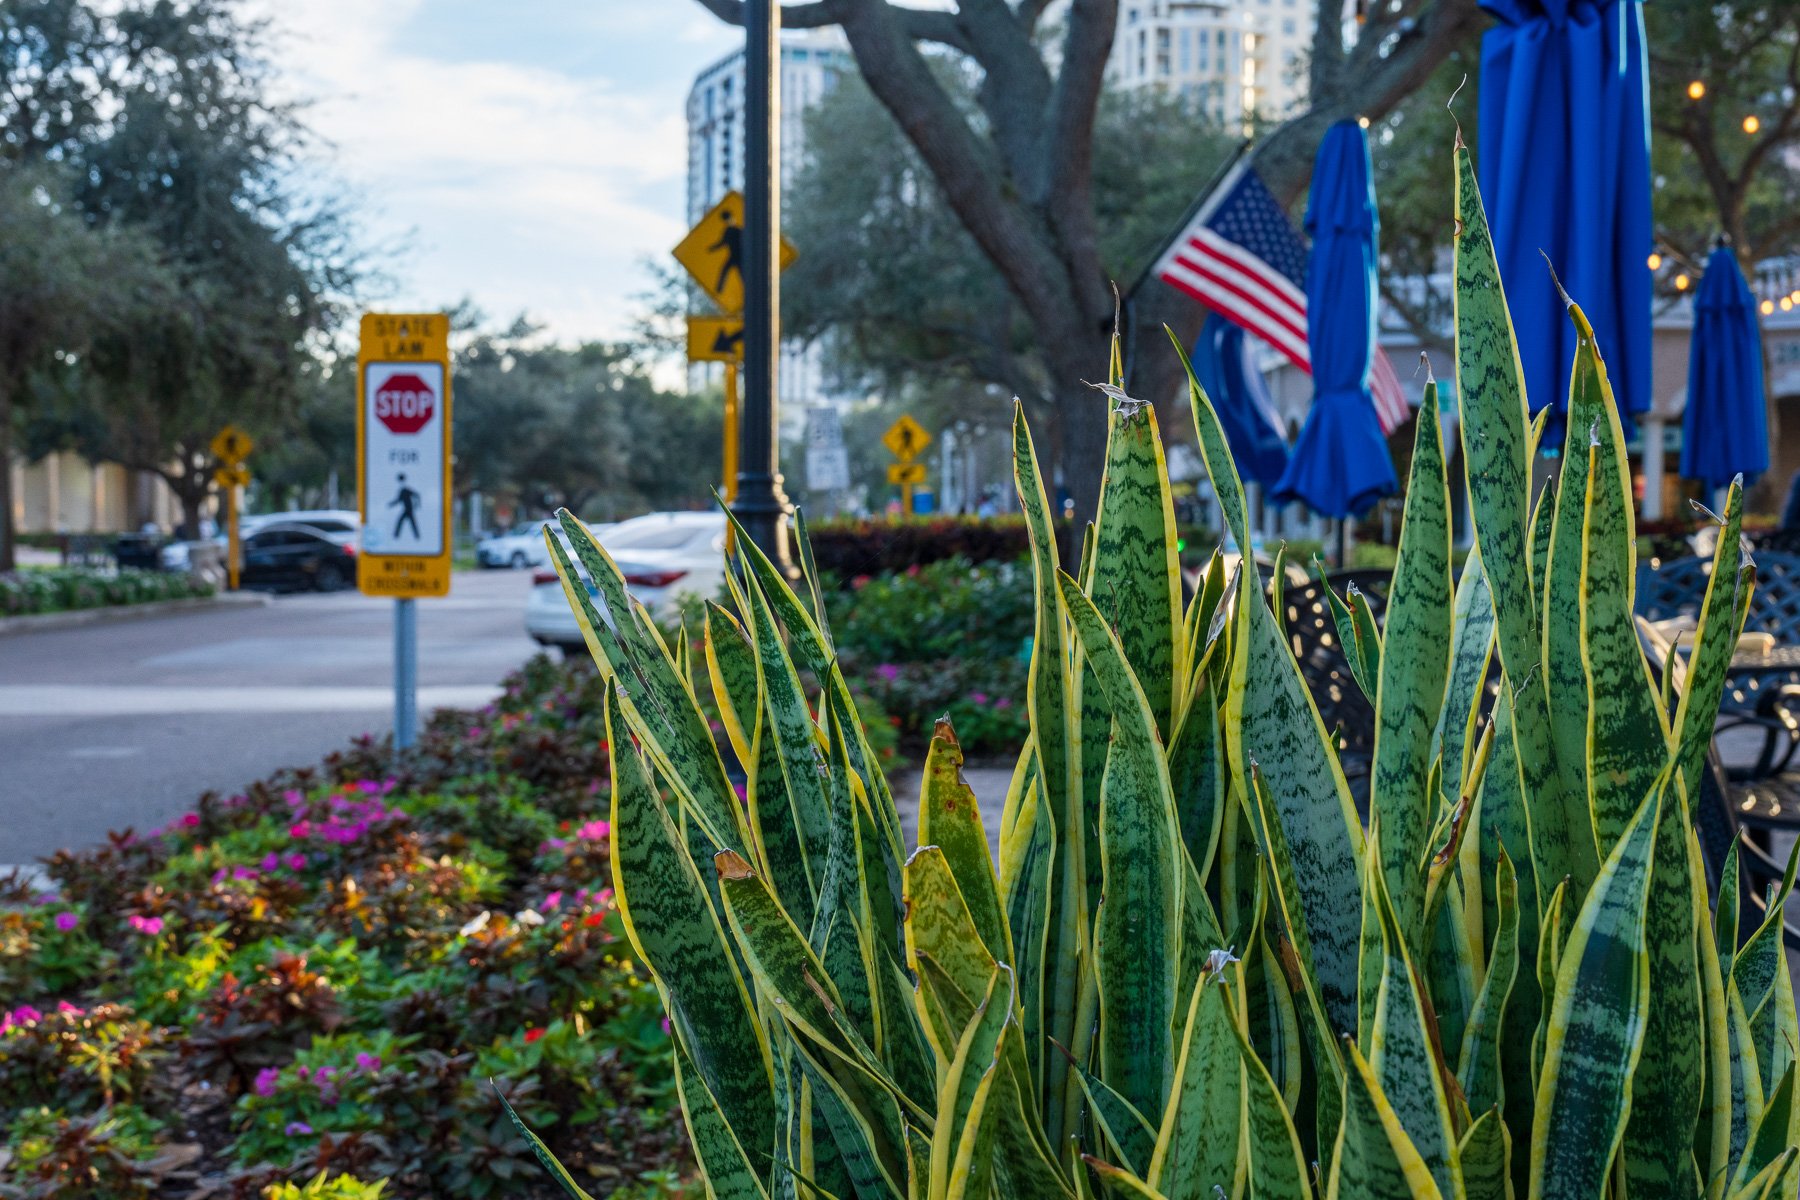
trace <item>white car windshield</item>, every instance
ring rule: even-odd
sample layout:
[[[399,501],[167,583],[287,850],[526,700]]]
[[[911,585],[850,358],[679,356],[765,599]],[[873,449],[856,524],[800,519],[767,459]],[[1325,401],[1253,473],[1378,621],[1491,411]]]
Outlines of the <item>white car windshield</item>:
[[[614,531],[601,538],[609,552],[618,549],[638,549],[655,550],[676,549],[711,533],[706,527],[692,524],[656,523],[636,528]]]

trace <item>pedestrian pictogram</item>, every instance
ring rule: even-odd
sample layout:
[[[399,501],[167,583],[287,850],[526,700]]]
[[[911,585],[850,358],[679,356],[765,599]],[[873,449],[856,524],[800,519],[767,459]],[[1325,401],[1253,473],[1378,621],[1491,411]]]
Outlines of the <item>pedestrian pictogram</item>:
[[[448,319],[441,314],[401,315],[368,314],[363,317],[359,358],[359,503],[362,520],[362,542],[357,584],[365,594],[402,598],[446,595],[450,584],[451,418],[448,353]]]
[[[932,441],[931,435],[910,415],[903,415],[891,425],[882,438],[883,445],[897,458],[905,462],[917,457]]]
[[[254,447],[254,442],[245,432],[233,425],[226,425],[213,437],[210,447],[213,456],[224,464],[238,464],[248,457]]]
[[[692,361],[716,361],[730,363],[741,363],[743,355],[744,323],[739,317],[689,316],[688,320],[687,343],[687,356]]]
[[[727,314],[741,313],[744,294],[744,197],[736,190],[729,192],[699,221],[673,250],[674,255],[704,292]],[[783,237],[780,242],[779,267],[784,270],[798,254],[793,245]]]

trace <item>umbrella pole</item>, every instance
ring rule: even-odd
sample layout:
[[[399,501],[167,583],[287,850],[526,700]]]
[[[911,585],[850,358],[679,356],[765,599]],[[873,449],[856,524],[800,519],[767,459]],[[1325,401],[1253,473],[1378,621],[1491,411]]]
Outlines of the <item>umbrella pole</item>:
[[[1348,548],[1349,538],[1348,534],[1349,518],[1340,516],[1337,520],[1337,540],[1336,557],[1339,570],[1345,570],[1349,568],[1348,555]]]

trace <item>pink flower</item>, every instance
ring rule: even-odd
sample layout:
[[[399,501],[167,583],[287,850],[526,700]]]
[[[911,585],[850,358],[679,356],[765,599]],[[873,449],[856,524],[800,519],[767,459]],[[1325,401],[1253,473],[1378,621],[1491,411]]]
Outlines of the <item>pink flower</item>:
[[[256,1095],[266,1098],[274,1094],[280,1074],[279,1068],[269,1067],[259,1071],[255,1077],[253,1088]]]
[[[666,1034],[671,1033],[671,1024],[668,1017],[664,1016],[661,1020],[661,1025],[662,1031]]]
[[[979,706],[985,706],[988,702],[988,697],[985,693],[977,691],[970,693],[968,698],[974,703]]]
[[[286,863],[289,868],[297,872],[303,869],[306,865],[307,860],[305,855],[301,853],[293,853],[287,857]]]
[[[72,931],[79,925],[80,917],[76,912],[65,911],[57,914],[54,920],[57,930],[66,933]]]
[[[382,1065],[382,1059],[377,1055],[364,1052],[359,1052],[354,1059],[359,1070],[372,1074],[380,1072]]]
[[[612,887],[602,887],[594,896],[595,900],[603,907],[608,907],[612,905],[614,894]]]
[[[181,824],[185,827],[191,828],[196,827],[200,824],[200,816],[196,813],[190,812],[183,815],[181,819]]]
[[[78,1016],[84,1014],[84,1010],[64,1000],[58,1002],[56,1010],[59,1014],[69,1016]]]
[[[610,823],[605,820],[591,820],[580,826],[577,830],[577,837],[590,840],[602,840],[610,835]]]
[[[542,906],[543,908],[553,910],[559,907],[563,899],[563,893],[560,889],[548,893],[545,897]]]
[[[299,840],[307,838],[311,832],[311,823],[306,820],[301,820],[290,827],[289,834],[291,839]]]
[[[306,1082],[310,1079],[311,1073],[311,1068],[306,1065],[300,1065],[296,1072],[298,1080],[302,1082]]]
[[[994,707],[1002,710],[1009,709],[1012,703],[1010,699],[1006,697],[1000,697],[994,701]]]
[[[162,917],[146,917],[136,914],[131,914],[127,919],[127,923],[134,931],[146,936],[155,936],[160,934],[165,926]]]

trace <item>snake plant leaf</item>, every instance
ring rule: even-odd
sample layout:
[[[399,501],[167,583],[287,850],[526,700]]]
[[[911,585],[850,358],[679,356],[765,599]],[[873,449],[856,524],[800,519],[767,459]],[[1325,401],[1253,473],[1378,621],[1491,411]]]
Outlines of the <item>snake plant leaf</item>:
[[[1032,752],[1029,747],[1014,780],[1008,808],[1015,817],[1003,840],[1001,858],[1008,927],[1014,949],[1015,982],[1020,998],[1022,1027],[1034,1094],[1040,1094],[1045,1081],[1046,989],[1052,968],[1045,957],[1051,917],[1051,889],[1054,869],[1055,833]]]
[[[967,1027],[959,1033],[954,1056],[939,1083],[935,1124],[930,1157],[929,1200],[954,1200],[966,1195],[985,1196],[993,1164],[991,1151],[993,1120],[987,1104],[999,1066],[998,1057],[1001,1035],[1014,1007],[1009,969],[1000,964],[995,970]]]
[[[1131,1103],[1100,1079],[1075,1064],[1089,1110],[1111,1155],[1135,1174],[1143,1176],[1152,1159],[1157,1135],[1146,1119]]]
[[[1094,559],[1095,584],[1088,591],[1117,636],[1133,672],[1144,692],[1159,734],[1166,744],[1172,738],[1178,643],[1182,625],[1180,578],[1173,502],[1154,405],[1120,406],[1111,415],[1106,464],[1098,505]]]
[[[1333,1019],[1327,1009],[1316,977],[1306,966],[1309,950],[1306,941],[1306,924],[1300,906],[1300,886],[1295,873],[1295,859],[1258,767],[1251,763],[1248,790],[1256,807],[1255,816],[1244,824],[1254,823],[1267,838],[1268,878],[1273,881],[1275,898],[1288,939],[1285,948],[1294,955],[1301,990],[1305,996],[1313,1023],[1322,1033],[1318,1044],[1334,1048],[1339,1035]],[[1256,892],[1256,901],[1249,911],[1256,924],[1261,924],[1263,893],[1259,885]],[[1361,994],[1359,988],[1350,992],[1353,1003],[1360,1002]],[[1358,1020],[1358,1013],[1354,1012],[1349,1019]]]
[[[1381,647],[1379,634],[1365,598],[1351,584],[1347,591],[1348,599],[1339,597],[1326,580],[1327,572],[1322,562],[1315,557],[1315,562],[1340,645],[1359,689],[1372,701],[1378,686]],[[1355,612],[1352,607],[1353,602],[1359,607]]]
[[[1800,858],[1800,844],[1792,852],[1779,887],[1771,889],[1764,920],[1733,958],[1730,979],[1741,996],[1756,1050],[1762,1094],[1769,1095],[1787,1064],[1793,1061],[1800,1036],[1794,1032],[1794,999],[1791,974],[1787,968],[1783,945],[1783,919],[1786,903],[1792,893]]]
[[[1182,642],[1184,653],[1178,672],[1177,699],[1185,695],[1188,707],[1195,703],[1202,676],[1211,668],[1216,652],[1226,639],[1220,638],[1221,605],[1229,579],[1221,550],[1215,547],[1200,577],[1185,615]],[[1189,708],[1184,707],[1177,717],[1184,717]],[[1183,721],[1179,718],[1176,723],[1178,730]]]
[[[1477,549],[1471,551],[1462,569],[1453,600],[1451,670],[1443,705],[1433,737],[1432,754],[1443,761],[1446,789],[1469,776],[1469,758],[1476,745],[1475,730],[1493,653],[1494,621],[1492,598]]]
[[[1740,926],[1740,879],[1739,848],[1737,840],[1733,839],[1727,850],[1718,885],[1716,907],[1713,917],[1713,934],[1722,974],[1729,975]]]
[[[734,752],[741,763],[752,762],[751,739],[759,700],[755,664],[755,651],[742,627],[731,613],[715,602],[708,601],[705,608],[704,639],[705,659],[714,699]]]
[[[1546,487],[1535,514],[1534,545],[1542,542],[1542,565],[1534,565],[1534,583],[1542,604],[1544,673],[1548,682],[1548,702],[1556,753],[1568,778],[1585,798],[1591,795],[1588,767],[1590,679],[1583,651],[1584,627],[1582,603],[1583,579],[1587,566],[1584,544],[1589,507],[1590,440],[1606,420],[1598,387],[1593,386],[1594,372],[1576,363],[1568,403],[1566,444],[1554,488]],[[1617,830],[1609,826],[1606,846],[1617,840]],[[1642,796],[1641,787],[1629,802]]]
[[[1100,1007],[1100,1076],[1146,1114],[1160,1114],[1166,1098],[1170,1065],[1182,912],[1180,846],[1166,765],[1150,709],[1120,645],[1093,603],[1066,574],[1060,578],[1064,602],[1083,655],[1105,693],[1113,716],[1113,736],[1101,781],[1100,843],[1105,896],[1095,921],[1094,948]]]
[[[1497,1107],[1485,1112],[1468,1127],[1459,1146],[1459,1158],[1465,1195],[1470,1200],[1512,1200],[1514,1193],[1509,1167],[1512,1154],[1510,1134]]]
[[[1401,929],[1415,948],[1422,948],[1425,940],[1423,864],[1439,797],[1427,791],[1433,732],[1444,703],[1450,670],[1452,598],[1448,485],[1437,415],[1437,382],[1428,379],[1418,418],[1399,546],[1390,593],[1379,667],[1370,802],[1382,825],[1382,868]]]
[[[1462,439],[1472,519],[1494,602],[1498,650],[1503,668],[1516,690],[1515,728],[1533,820],[1533,846],[1538,869],[1552,879],[1571,876],[1582,893],[1596,874],[1597,856],[1586,814],[1586,795],[1571,785],[1557,758],[1541,663],[1542,644],[1537,600],[1531,588],[1529,437],[1523,376],[1492,241],[1469,152],[1459,135],[1454,153],[1457,218],[1455,245],[1455,353],[1458,396],[1463,406]]]
[[[616,898],[634,952],[650,967],[662,987],[671,1023],[690,1049],[691,1060],[739,1141],[761,1153],[774,1144],[775,1118],[771,1051],[707,890],[679,833],[639,760],[616,705],[609,701],[606,714],[613,784],[610,855]]]
[[[1369,1066],[1387,1103],[1442,1194],[1454,1194],[1458,1171],[1452,1118],[1443,1082],[1444,1065],[1434,1046],[1428,1004],[1377,855],[1371,854],[1365,873],[1365,921],[1372,915],[1378,926],[1379,942],[1364,935],[1363,952],[1374,950],[1379,954],[1379,980],[1367,1038]],[[1386,837],[1386,829],[1377,826],[1370,843],[1378,848]]]
[[[1293,939],[1304,968],[1314,981],[1332,1027],[1340,1034],[1356,1029],[1356,983],[1360,912],[1343,898],[1357,893],[1364,837],[1339,761],[1311,696],[1270,609],[1251,588],[1240,593],[1232,674],[1224,714],[1230,758],[1240,772],[1254,764],[1261,771],[1291,861],[1295,893],[1281,896]],[[1263,852],[1272,856],[1273,834],[1259,821]]]
[[[1247,558],[1251,544],[1244,491],[1226,435],[1211,402],[1195,376],[1185,348],[1172,329],[1165,325],[1165,329],[1184,368],[1188,382],[1190,409],[1195,424],[1196,442],[1210,482],[1234,546]]]
[[[1218,973],[1229,965],[1222,956],[1217,969],[1203,974],[1190,995],[1168,1105],[1162,1119],[1146,1178],[1172,1200],[1211,1200],[1221,1189],[1228,1197],[1240,1194],[1247,1164],[1240,1152],[1246,1115],[1244,1068],[1234,1044],[1234,1022],[1229,997]]]
[[[1549,577],[1549,559],[1555,528],[1557,498],[1560,494],[1558,477],[1552,476],[1545,483],[1534,509],[1529,541],[1532,594],[1535,603],[1539,604],[1540,626],[1544,620],[1543,607]],[[1539,413],[1534,425],[1534,448],[1536,445],[1536,434],[1540,432],[1548,413],[1547,409]]]
[[[746,596],[751,638],[756,651],[758,688],[767,718],[767,733],[772,739],[814,892],[822,902],[831,836],[831,811],[823,778],[828,774],[818,729],[813,722],[807,699],[791,660],[787,657],[768,602],[760,589],[748,585]]]
[[[692,1061],[681,1037],[673,1038],[676,1084],[695,1156],[707,1180],[709,1194],[717,1200],[768,1200],[768,1194],[762,1179],[752,1165],[748,1155]]]
[[[1519,911],[1517,877],[1510,858],[1502,847],[1499,851],[1496,884],[1498,924],[1493,948],[1462,1039],[1457,1075],[1470,1111],[1480,1112],[1505,1104],[1506,1090],[1502,1067],[1502,1038],[1508,1004],[1513,992],[1519,964]]]
[[[1071,674],[1071,657],[1058,582],[1057,547],[1042,476],[1022,407],[1015,405],[1013,431],[1015,479],[1031,547],[1036,615],[1026,700],[1046,811],[1054,836],[1043,990],[1043,1036],[1075,1049],[1086,1039],[1077,1019],[1082,992],[1082,964],[1088,961],[1087,838],[1082,796],[1082,749]],[[1057,1055],[1044,1056],[1043,1100],[1047,1133],[1053,1145],[1062,1145],[1078,1099],[1066,1065]]]
[[[917,994],[922,1024],[942,1063],[950,1061],[957,1041],[985,991],[997,963],[981,937],[942,848],[927,845],[914,853],[905,865],[905,929],[908,966],[923,979]],[[940,973],[948,989],[933,983]]]
[[[1710,576],[1702,603],[1674,724],[1682,779],[1691,804],[1697,802],[1714,724],[1706,715],[1717,712],[1747,607],[1739,602],[1742,594],[1754,589],[1753,569],[1744,568],[1741,546],[1742,486],[1735,481],[1728,492],[1723,526],[1718,531]],[[1735,925],[1729,938],[1720,939],[1721,950],[1726,954],[1735,943]],[[1723,875],[1735,890],[1735,875]]]
[[[793,1041],[793,1059],[806,1082],[813,1127],[809,1177],[824,1179],[841,1175],[846,1180],[845,1195],[889,1196],[898,1194],[910,1168],[903,1125],[860,1088],[857,1078],[832,1074],[823,1058],[801,1041]]]
[[[1126,1200],[1167,1200],[1169,1199],[1129,1171],[1091,1155],[1084,1154],[1081,1158],[1103,1185],[1101,1194]]]
[[[741,848],[749,842],[734,792],[727,779],[716,742],[687,683],[627,591],[622,573],[588,528],[563,509],[556,516],[612,620],[592,630],[597,641],[617,645],[603,656],[620,667],[613,674],[630,701],[633,728],[663,773],[694,812],[709,840],[719,848]],[[555,538],[557,572],[564,578],[565,591],[582,599],[585,613],[592,606]]]
[[[1800,1148],[1790,1147],[1753,1179],[1730,1193],[1731,1200],[1769,1200],[1794,1194],[1796,1167],[1800,1165]]]
[[[1795,1064],[1790,1062],[1766,1103],[1754,1134],[1737,1164],[1730,1186],[1732,1193],[1740,1190],[1779,1158],[1791,1143],[1790,1131],[1795,1115]]]
[[[829,619],[821,588],[821,579],[815,559],[804,511],[796,506],[795,515],[795,546],[801,575],[808,588],[811,614],[819,632],[821,643],[828,654],[835,656],[835,648],[829,625]]]
[[[1471,943],[1466,935],[1467,925],[1462,888],[1456,875],[1448,873],[1429,899],[1426,919],[1428,940],[1417,966],[1425,995],[1430,997],[1434,1016],[1433,1041],[1446,1071],[1453,1075],[1476,996],[1481,965],[1478,959],[1479,943]],[[1450,1078],[1445,1079],[1446,1090],[1453,1093],[1457,1088]],[[1453,1096],[1448,1099],[1453,1108],[1457,1102]]]
[[[1594,1196],[1602,1193],[1623,1136],[1630,1099],[1630,1079],[1640,1056],[1649,998],[1650,974],[1645,945],[1644,921],[1658,825],[1663,814],[1668,777],[1666,770],[1651,790],[1603,866],[1579,912],[1558,963],[1539,1084],[1531,1149],[1530,1195],[1536,1200],[1567,1196]]]
[[[1014,960],[1006,919],[1001,904],[1000,893],[976,797],[962,776],[963,754],[950,721],[941,718],[936,724],[927,755],[918,816],[920,844],[939,846],[983,941],[995,959],[1009,963]]]
[[[1375,1070],[1352,1042],[1347,1042],[1343,1123],[1333,1155],[1327,1194],[1329,1200],[1352,1200],[1363,1197],[1389,1197],[1416,1200],[1440,1200],[1445,1195],[1433,1173],[1411,1141],[1398,1114],[1382,1092]]]
[[[1704,1090],[1694,1141],[1694,1153],[1708,1200],[1722,1198],[1731,1156],[1732,1103],[1730,1013],[1719,946],[1713,937],[1705,875],[1695,872],[1693,898],[1702,1006],[1700,1035],[1703,1042]],[[1690,861],[1703,862],[1697,832],[1691,824],[1688,833]],[[1727,853],[1727,871],[1735,871],[1735,853]]]
[[[1765,1105],[1765,1090],[1763,1086],[1757,1046],[1742,995],[1735,980],[1726,981],[1731,1107],[1730,1130],[1726,1167],[1728,1172],[1736,1166],[1755,1131],[1761,1123]]]
[[[1270,944],[1270,930],[1266,924],[1257,924],[1243,955],[1242,984],[1245,1010],[1243,1024],[1248,1040],[1268,1069],[1290,1112],[1298,1112],[1301,1104],[1305,1035],[1279,959],[1279,950]],[[1215,936],[1211,944],[1218,945],[1221,939]],[[1190,990],[1194,981],[1186,980]]]
[[[1224,739],[1220,728],[1216,693],[1209,680],[1203,674],[1197,677],[1198,688],[1168,754],[1168,771],[1177,812],[1181,840],[1200,878],[1209,877],[1217,848],[1226,800]]]
[[[873,925],[868,884],[879,877],[866,870],[862,843],[865,826],[873,837],[872,824],[864,822],[861,787],[848,768],[841,730],[834,728],[828,732],[832,749],[829,773],[830,834],[826,865],[820,887],[819,903],[809,933],[810,945],[823,963],[841,1001],[841,1013],[868,1044],[879,1048],[882,1041],[876,1010],[878,991]]]
[[[1272,1200],[1303,1200],[1313,1194],[1295,1125],[1272,1078],[1235,1023],[1230,1027],[1244,1067],[1246,1125],[1250,1182],[1254,1195]]]
[[[526,1138],[536,1158],[571,1200],[593,1200],[592,1196],[583,1190],[541,1139],[523,1122],[502,1092],[496,1086],[495,1093],[510,1121],[520,1134]]]

